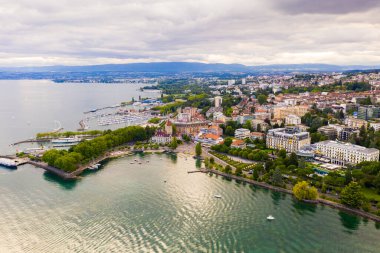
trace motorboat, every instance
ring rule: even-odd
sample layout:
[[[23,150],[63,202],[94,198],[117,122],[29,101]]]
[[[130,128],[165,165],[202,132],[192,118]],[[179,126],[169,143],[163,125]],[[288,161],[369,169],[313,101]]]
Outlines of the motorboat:
[[[217,194],[213,196],[216,198],[222,198],[222,196]]]
[[[267,218],[267,220],[275,220],[275,218],[271,215],[270,214]]]

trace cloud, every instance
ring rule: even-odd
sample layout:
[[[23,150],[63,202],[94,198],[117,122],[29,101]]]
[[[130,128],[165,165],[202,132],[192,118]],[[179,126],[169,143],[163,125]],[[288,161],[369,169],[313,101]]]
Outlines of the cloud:
[[[192,0],[66,0],[56,1],[34,0],[16,0],[12,1],[0,0],[0,66],[26,66],[59,64],[74,65],[112,63],[160,61],[188,61],[241,63],[250,65],[278,63],[301,63],[318,62],[340,64],[380,64],[380,19],[375,1],[367,0],[360,1],[346,0],[325,1],[277,0],[262,1],[258,0]]]
[[[281,9],[291,14],[305,14],[303,13],[312,14],[343,14],[360,12],[364,12],[380,6],[380,2],[377,0],[278,0],[277,3],[280,8]]]

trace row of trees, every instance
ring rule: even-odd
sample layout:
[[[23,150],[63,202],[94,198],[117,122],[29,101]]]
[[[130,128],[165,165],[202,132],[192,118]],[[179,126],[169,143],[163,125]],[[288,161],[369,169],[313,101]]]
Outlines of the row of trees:
[[[44,153],[42,160],[46,162],[51,166],[53,166],[65,171],[70,172],[74,171],[79,166],[105,154],[109,150],[111,149],[129,142],[138,141],[143,141],[149,139],[154,133],[155,129],[147,127],[145,128],[138,126],[132,126],[124,128],[118,129],[114,131],[108,130],[101,136],[88,141],[84,141],[66,151],[53,149]]]

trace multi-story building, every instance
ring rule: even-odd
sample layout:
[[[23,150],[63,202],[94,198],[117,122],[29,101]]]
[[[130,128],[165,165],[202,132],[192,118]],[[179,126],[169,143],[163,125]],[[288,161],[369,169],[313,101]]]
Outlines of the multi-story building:
[[[288,152],[295,152],[305,145],[309,145],[311,141],[310,136],[308,132],[300,132],[298,128],[294,127],[290,128],[282,128],[272,129],[268,131],[266,138],[266,144],[268,148],[277,149],[284,149]]]
[[[215,103],[215,107],[221,107],[222,103],[222,97],[218,96],[217,95],[214,99]]]
[[[250,138],[250,130],[244,128],[240,128],[235,130],[235,138],[238,139],[243,140],[247,138]]]
[[[269,127],[269,124],[264,121],[265,120],[258,119],[254,119],[252,120],[251,121],[251,125],[254,130],[260,132],[266,132]]]
[[[368,120],[374,118],[380,118],[380,107],[372,106],[359,106],[358,111],[358,117],[359,119]]]
[[[285,119],[285,124],[288,125],[297,125],[301,124],[301,118],[295,115],[291,114],[290,114],[286,116]]]
[[[223,134],[223,129],[216,125],[211,125],[205,128],[201,128],[200,130],[200,134],[213,134],[218,136],[222,136]]]
[[[221,112],[215,112],[213,115],[213,121],[216,122],[225,123],[226,121],[227,120],[225,115]]]
[[[367,148],[349,143],[346,143],[328,140],[329,141],[324,141],[316,143],[316,151],[317,155],[321,155],[330,159],[332,163],[341,165],[352,164],[356,164],[365,161],[379,161],[379,150],[372,148]]]
[[[291,114],[301,117],[305,115],[307,112],[309,108],[308,106],[304,105],[301,105],[297,106],[287,106],[275,107],[274,110],[274,118],[283,119],[287,116]]]
[[[346,141],[350,139],[350,137],[354,135],[354,134],[358,135],[360,131],[357,129],[352,128],[348,127],[344,127],[339,133],[338,138],[339,140]]]
[[[223,142],[223,138],[217,135],[209,133],[204,133],[206,134],[200,134],[194,138],[195,142],[198,142],[203,144],[206,146],[210,146],[217,145]]]
[[[162,144],[170,143],[172,139],[172,135],[166,133],[162,131],[157,131],[155,135],[151,138],[151,140],[153,143]]]
[[[174,122],[175,127],[176,125],[177,135],[184,135],[184,134],[188,135],[192,135],[194,136],[199,133],[201,128],[209,127],[208,126],[208,122],[206,121],[182,122],[176,121],[178,122]]]
[[[362,126],[367,127],[368,122],[366,120],[362,119],[355,118],[351,117],[347,117],[345,120],[345,124],[349,127],[354,128],[361,128]]]
[[[242,149],[246,148],[246,144],[245,141],[237,139],[238,140],[233,140],[232,145],[231,143],[231,148],[237,148]]]
[[[328,125],[329,126],[323,126],[319,128],[318,127],[318,132],[325,136],[330,140],[336,140],[338,136],[338,132],[336,128],[332,126]]]
[[[375,122],[370,122],[370,127],[372,127],[375,131],[379,131],[380,129],[380,122],[374,121]]]

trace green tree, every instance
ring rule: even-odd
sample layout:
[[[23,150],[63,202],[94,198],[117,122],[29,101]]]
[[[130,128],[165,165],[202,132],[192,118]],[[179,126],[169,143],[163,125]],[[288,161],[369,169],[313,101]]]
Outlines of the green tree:
[[[281,171],[279,168],[276,168],[273,174],[272,179],[273,184],[279,186],[283,185],[283,181]]]
[[[254,169],[253,171],[253,175],[252,176],[253,180],[258,180],[259,178],[259,174],[257,169]]]
[[[242,168],[238,167],[237,169],[236,167],[235,175],[238,176],[242,176],[243,172],[242,174]]]
[[[225,169],[225,173],[230,174],[231,174],[232,170],[231,166],[230,165],[226,165]]]
[[[202,152],[202,147],[200,143],[197,143],[195,147],[195,150],[196,156],[199,156],[197,157],[201,156]]]
[[[227,145],[225,146],[230,147],[232,143],[233,139],[232,141],[232,138],[225,138],[224,141],[224,145]]]
[[[286,150],[284,149],[282,149],[278,151],[278,156],[284,159],[286,158]]]
[[[262,94],[258,95],[257,99],[260,104],[261,105],[267,102],[267,96]]]
[[[356,208],[357,208],[361,207],[364,202],[365,199],[363,194],[362,194],[360,185],[356,182],[352,182],[344,188],[343,189],[340,195],[341,202],[346,205]]]
[[[171,149],[175,150],[178,146],[177,138],[175,137],[174,136],[169,146]]]
[[[306,181],[304,181],[297,183],[293,188],[293,193],[298,200],[313,200],[317,199],[318,195],[318,192],[316,188],[315,187],[311,187]]]
[[[225,132],[226,135],[230,136],[234,136],[235,131],[233,127],[231,126],[227,126]]]

